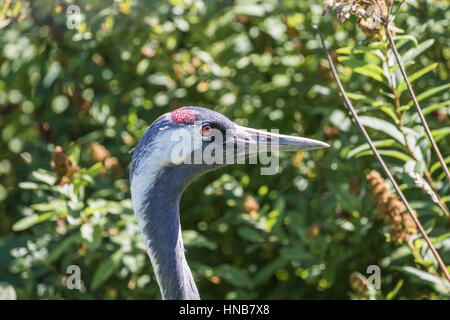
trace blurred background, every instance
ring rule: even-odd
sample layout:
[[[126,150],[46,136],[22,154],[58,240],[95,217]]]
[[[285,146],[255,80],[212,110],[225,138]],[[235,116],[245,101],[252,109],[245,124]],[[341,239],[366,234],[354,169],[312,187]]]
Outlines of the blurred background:
[[[1,1],[0,6],[0,297],[24,299],[160,299],[160,292],[131,208],[128,176],[131,151],[147,126],[160,115],[181,106],[194,105],[215,109],[239,124],[327,141],[329,149],[293,154],[280,154],[280,173],[273,176],[260,176],[260,165],[232,165],[207,174],[194,181],[183,194],[180,212],[187,257],[203,299],[425,299],[448,298],[448,282],[439,277],[433,257],[415,229],[396,228],[382,219],[383,209],[371,190],[378,184],[389,194],[389,184],[375,175],[365,179],[372,170],[381,171],[343,104],[312,24],[317,24],[325,35],[342,80],[360,113],[365,115],[371,137],[378,142],[388,163],[444,260],[450,262],[449,218],[408,172],[429,173],[442,202],[449,201],[449,184],[432,155],[406,93],[394,98],[384,73],[399,72],[391,65],[381,67],[389,58],[382,32],[365,31],[353,16],[343,25],[333,13],[322,16],[323,2],[312,0],[278,0],[62,1]],[[424,107],[432,107],[426,115],[444,156],[450,156],[449,127],[450,9],[448,1],[412,1],[402,6],[395,21],[400,50],[411,74],[428,66],[435,66],[415,79],[414,87]],[[388,58],[366,62],[370,57],[352,58],[351,48],[357,45],[386,53]],[[82,283],[80,290],[66,288],[69,265],[80,266]],[[398,134],[418,133],[413,156],[395,139]],[[368,291],[369,265],[380,266],[381,288]],[[73,4],[78,6],[80,15],[67,9]],[[379,69],[367,67],[379,64]]]

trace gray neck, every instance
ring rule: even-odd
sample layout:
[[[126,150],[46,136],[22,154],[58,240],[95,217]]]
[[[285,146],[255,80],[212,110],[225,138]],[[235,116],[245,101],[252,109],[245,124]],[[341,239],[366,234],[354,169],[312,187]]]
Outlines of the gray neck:
[[[139,181],[146,181],[133,176],[131,191],[136,218],[143,235],[148,254],[154,269],[163,299],[192,300],[200,299],[191,271],[186,261],[182,239],[179,212],[179,203],[183,190],[187,184],[175,185],[173,181],[177,181],[174,170],[164,169],[154,178],[154,182],[146,188],[139,185]]]

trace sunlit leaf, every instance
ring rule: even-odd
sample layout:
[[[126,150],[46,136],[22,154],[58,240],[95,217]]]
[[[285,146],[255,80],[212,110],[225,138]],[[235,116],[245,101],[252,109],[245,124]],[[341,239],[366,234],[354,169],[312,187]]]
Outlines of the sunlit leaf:
[[[431,71],[437,67],[438,65],[438,63],[434,63],[416,72],[409,76],[408,77],[409,82],[412,83],[423,75]],[[401,95],[406,89],[406,84],[403,80],[398,86],[397,90],[399,95]]]
[[[368,63],[364,61],[348,58],[341,58],[344,65],[349,67],[355,72],[360,74],[371,78],[375,80],[383,83],[388,84],[384,74],[384,70],[378,66],[372,63]]]
[[[405,139],[403,135],[398,128],[394,125],[384,120],[372,117],[364,116],[360,116],[360,120],[363,125],[372,129],[383,132],[388,135],[392,137],[404,145],[405,143]]]
[[[443,85],[427,90],[424,92],[418,95],[417,96],[417,101],[419,102],[438,93],[447,89],[450,88],[450,83]],[[414,103],[412,100],[408,103],[408,106],[412,107]]]
[[[405,53],[401,57],[403,62],[407,62],[414,59],[434,44],[434,39],[430,39],[421,43],[416,47],[410,49]]]
[[[49,212],[40,215],[34,214],[27,216],[18,221],[12,226],[12,230],[17,231],[22,231],[31,227],[36,224],[40,223],[49,219],[56,213],[53,212]]]
[[[441,169],[442,169],[440,161],[436,161],[430,168],[430,173],[433,174],[436,170]],[[450,156],[449,156],[445,158],[444,157],[444,161],[447,165],[450,164]]]
[[[358,155],[358,154],[362,152],[370,149],[370,148],[369,144],[365,143],[353,149],[347,154],[347,158],[351,158]],[[384,147],[388,147],[393,146],[397,144],[396,140],[390,139],[385,139],[387,140],[374,141],[373,143],[377,148]]]
[[[450,286],[448,282],[429,273],[409,266],[399,267],[399,269],[409,275],[413,281],[421,283],[426,284],[434,288],[436,291],[447,294],[450,290]]]
[[[446,127],[444,128],[433,130],[431,130],[431,133],[435,140],[437,142],[443,139],[449,134],[450,134],[450,127]]]
[[[405,162],[413,160],[410,156],[406,154],[399,151],[391,150],[378,150],[379,154],[383,156],[387,156],[391,157],[396,158]],[[374,155],[373,154],[372,150],[368,150],[366,151],[360,152],[357,156],[358,158],[363,156],[372,155]]]

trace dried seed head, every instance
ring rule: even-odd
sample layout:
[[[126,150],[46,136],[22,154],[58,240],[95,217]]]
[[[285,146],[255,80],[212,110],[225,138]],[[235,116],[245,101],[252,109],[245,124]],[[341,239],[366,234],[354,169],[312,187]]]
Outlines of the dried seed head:
[[[77,165],[70,156],[67,156],[64,152],[62,146],[56,146],[51,163],[53,169],[57,176],[57,180],[56,180],[54,185],[63,185],[69,183],[74,176],[80,171]]]
[[[104,146],[97,142],[92,142],[88,144],[88,149],[92,157],[95,161],[101,162],[103,161],[110,156],[110,153],[109,152]]]
[[[436,194],[432,189],[428,183],[422,178],[422,176],[417,173],[411,172],[410,171],[409,176],[414,179],[415,184],[420,188],[424,190],[430,196],[433,201],[434,202],[439,204],[439,201]]]
[[[377,171],[373,170],[366,177],[373,192],[375,201],[379,211],[379,217],[385,221],[389,226],[390,239],[396,244],[400,244],[404,241],[408,241],[410,236],[417,233],[417,229],[413,220],[406,210],[404,204],[400,201],[395,193],[392,193],[389,187],[381,176]]]
[[[99,162],[103,162],[104,167],[103,167],[99,175],[104,175],[107,171],[112,170],[117,177],[121,176],[123,172],[120,166],[119,161],[117,157],[113,157],[107,149],[106,147],[97,142],[91,142],[88,146],[88,150],[91,156],[95,161]]]
[[[259,205],[255,199],[255,198],[250,195],[249,195],[245,197],[244,202],[244,211],[254,218],[255,218],[258,216],[257,212],[259,209]]]
[[[368,281],[366,277],[360,273],[358,272],[352,272],[349,278],[349,281],[350,285],[355,292],[359,295],[366,296],[368,295],[368,291],[367,286]]]
[[[388,0],[388,3],[384,0],[325,0],[323,4],[323,16],[333,9],[336,13],[336,17],[343,23],[349,19],[351,15],[355,15],[358,20],[358,24],[363,31],[368,36],[378,35],[383,36],[386,31],[380,26],[388,20],[389,10],[387,9],[393,5],[393,0]],[[391,31],[395,32],[399,32],[400,29],[393,30],[395,27],[392,21],[390,23]]]

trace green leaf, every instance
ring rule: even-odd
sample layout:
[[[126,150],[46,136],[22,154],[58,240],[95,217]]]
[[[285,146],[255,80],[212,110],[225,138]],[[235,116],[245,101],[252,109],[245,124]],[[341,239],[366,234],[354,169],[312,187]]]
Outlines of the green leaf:
[[[79,232],[66,238],[50,252],[50,253],[47,260],[50,262],[56,261],[64,252],[68,252],[68,248],[74,243],[78,241],[80,238]]]
[[[301,259],[303,263],[304,262],[308,260],[312,260],[314,258],[312,254],[306,250],[302,248],[298,247],[285,247],[287,248],[282,248],[280,251],[280,255],[287,258],[292,259]]]
[[[232,285],[241,288],[247,288],[249,289],[253,287],[253,284],[246,271],[240,269],[231,265],[227,264],[223,264],[218,267],[214,268],[214,274]]]
[[[374,102],[369,106],[361,106],[357,108],[358,113],[366,113],[372,111],[381,111],[390,117],[396,124],[400,123],[396,113],[394,109],[395,107],[389,104],[382,104],[378,102]]]
[[[438,169],[442,169],[440,161],[436,161],[430,168],[430,174],[432,174]],[[446,164],[450,164],[450,156],[449,156],[445,158],[444,161]]]
[[[22,231],[29,228],[34,225],[47,220],[51,218],[56,213],[54,212],[50,212],[39,215],[35,214],[33,214],[27,216],[18,221],[12,226],[12,230],[15,231]]]
[[[183,240],[184,243],[186,247],[199,247],[207,248],[213,250],[217,248],[217,244],[209,239],[202,235],[198,232],[194,230],[183,230],[182,234]]]
[[[445,107],[450,106],[450,100],[445,101],[440,103],[437,103],[427,107],[422,110],[423,114],[426,115],[431,113],[435,111]],[[419,117],[418,114],[413,115],[416,117]]]
[[[355,72],[360,74],[371,78],[379,82],[383,83],[388,84],[384,74],[384,70],[380,67],[372,63],[368,63],[364,61],[360,60],[352,59],[348,59],[345,57],[340,57],[344,65],[351,68]]]
[[[449,133],[450,135],[450,127],[447,127],[439,129],[431,130],[431,133],[435,140],[437,142],[441,140],[447,136]]]
[[[360,120],[363,125],[372,129],[383,132],[392,137],[398,141],[403,145],[405,145],[405,140],[403,135],[399,129],[394,125],[386,121],[377,118],[365,116],[360,116]]]
[[[254,242],[258,241],[261,237],[259,232],[252,228],[245,226],[243,226],[238,229],[238,233],[242,238],[252,242]]]
[[[91,289],[94,290],[98,289],[104,282],[110,278],[113,273],[119,266],[122,260],[123,254],[123,250],[119,249],[111,255],[99,265],[93,277],[91,285]]]
[[[399,280],[393,290],[392,290],[386,295],[386,299],[388,300],[392,300],[398,293],[402,286],[404,282],[404,280],[402,279],[400,280]]]
[[[359,54],[368,52],[372,52],[374,49],[370,47],[364,46],[360,45],[362,46],[350,46],[337,49],[336,52],[339,54],[349,55],[354,54]]]
[[[415,37],[411,35],[398,35],[393,37],[392,37],[394,41],[399,40],[405,40],[412,41],[416,47],[420,44],[419,43]]]
[[[450,83],[447,83],[447,84],[430,89],[422,93],[416,97],[418,101],[419,102],[438,93],[447,89],[450,88]],[[408,104],[409,107],[412,107],[414,104],[415,103],[411,100]]]
[[[251,16],[261,17],[265,14],[265,10],[264,6],[256,4],[252,4],[250,0],[249,2],[251,3],[245,5],[243,1],[242,4],[239,4],[234,7],[234,13],[237,14],[243,14]]]
[[[66,201],[62,200],[57,199],[59,200],[54,200],[47,202],[40,203],[31,205],[30,206],[33,210],[42,211],[49,211],[66,212]]]
[[[356,93],[346,92],[348,97],[352,100],[360,100],[369,99],[364,95]]]
[[[423,75],[429,72],[434,69],[438,66],[438,63],[434,63],[416,72],[410,76],[408,78],[410,83],[412,83]],[[406,87],[406,83],[407,82],[403,81],[398,86],[397,90],[399,95],[400,95],[405,91]]]
[[[11,285],[6,285],[2,283],[1,285],[0,283],[0,300],[15,300],[17,299],[17,295],[15,290],[13,286]]]
[[[378,150],[379,154],[391,157],[396,158],[405,162],[413,160],[410,156],[398,151],[392,150]],[[368,155],[373,155],[373,154],[372,150],[368,150],[358,154],[357,158]]]
[[[38,169],[38,170],[32,172],[32,176],[36,179],[49,185],[54,185],[56,179],[55,175],[47,171],[42,169]]]
[[[149,59],[143,59],[137,64],[136,69],[136,74],[140,76],[142,76],[146,71],[150,64],[150,63]]]
[[[430,286],[440,293],[447,294],[450,292],[450,284],[446,281],[431,274],[415,268],[407,266],[397,268],[409,275],[414,282],[426,284]]]
[[[101,171],[103,167],[103,166],[102,162],[97,162],[89,168],[87,169],[86,174],[92,177],[94,177],[98,175]]]
[[[382,106],[381,108],[380,106],[380,110],[387,114],[387,115],[392,118],[397,125],[398,123],[399,125],[400,121],[397,115],[393,109],[394,108],[392,108],[388,106]]]
[[[413,60],[427,49],[433,45],[434,41],[434,39],[430,39],[428,40],[423,42],[416,47],[413,48],[409,50],[401,57],[402,61],[406,63],[407,62],[411,60]]]
[[[32,190],[36,190],[40,188],[39,184],[32,182],[22,182],[20,183],[19,184],[19,188],[23,189]]]
[[[448,100],[440,103],[436,103],[423,109],[422,108],[422,113],[425,115],[429,114],[435,111],[445,107],[450,106],[450,100]],[[414,122],[418,120],[419,118],[419,117],[418,113],[414,113],[411,118],[411,121]],[[411,107],[408,107],[404,109],[407,110]]]
[[[286,266],[291,261],[290,257],[286,257],[284,256],[278,258],[266,265],[255,274],[254,279],[254,285],[259,285],[267,281],[276,271],[277,270]]]
[[[347,159],[351,158],[358,155],[359,153],[370,149],[370,148],[369,144],[365,143],[351,150],[347,155]],[[385,139],[387,140],[374,141],[373,143],[377,148],[380,147],[388,147],[393,146],[397,144],[396,140],[390,139]]]
[[[449,238],[450,238],[450,232],[448,232],[444,234],[433,238],[431,238],[432,243],[435,245]]]
[[[102,239],[100,226],[98,225],[93,226],[93,225],[89,223],[86,223],[81,226],[80,230],[82,238],[87,241],[88,247],[89,249],[94,250],[98,248],[101,243]]]
[[[25,217],[21,219],[12,226],[12,230],[17,231],[21,231],[27,229],[37,223],[38,219],[39,219],[39,215],[35,214],[31,214],[31,215]]]

